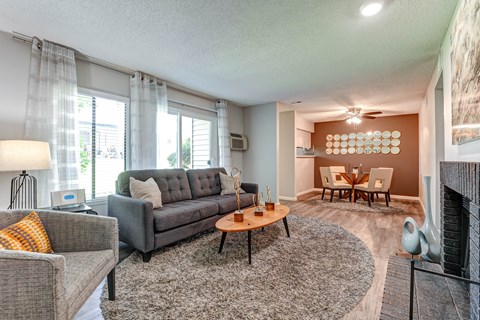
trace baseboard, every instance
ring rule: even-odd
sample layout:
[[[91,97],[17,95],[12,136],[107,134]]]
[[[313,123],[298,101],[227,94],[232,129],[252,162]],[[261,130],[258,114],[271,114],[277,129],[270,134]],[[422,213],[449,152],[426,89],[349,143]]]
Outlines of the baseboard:
[[[420,201],[420,198],[418,197],[411,196],[397,195],[391,194],[391,198],[399,199],[404,200]]]
[[[317,191],[321,191],[323,189],[314,188],[313,188],[297,193],[296,195],[297,197],[305,194]]]
[[[283,196],[279,196],[279,200],[293,201],[297,201],[297,197],[291,197]]]

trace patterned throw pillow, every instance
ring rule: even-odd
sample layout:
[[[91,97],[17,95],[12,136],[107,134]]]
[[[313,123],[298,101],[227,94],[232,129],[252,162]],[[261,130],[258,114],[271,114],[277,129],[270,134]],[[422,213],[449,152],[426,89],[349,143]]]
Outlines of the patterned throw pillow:
[[[18,222],[4,229],[0,230],[0,249],[25,251],[43,253],[53,253],[48,236],[40,219],[36,212],[31,212],[31,213]]]
[[[162,197],[161,192],[157,184],[153,178],[150,178],[144,182],[144,181],[134,179],[133,177],[130,177],[130,184],[129,186],[132,197],[135,198],[144,200],[152,202],[154,210],[155,209],[162,207]]]
[[[221,185],[221,195],[233,194],[237,193],[235,191],[235,181],[237,178],[240,179],[240,174],[238,173],[232,177],[221,172],[219,172],[219,174]],[[240,188],[240,193],[245,193],[245,191],[244,190]]]

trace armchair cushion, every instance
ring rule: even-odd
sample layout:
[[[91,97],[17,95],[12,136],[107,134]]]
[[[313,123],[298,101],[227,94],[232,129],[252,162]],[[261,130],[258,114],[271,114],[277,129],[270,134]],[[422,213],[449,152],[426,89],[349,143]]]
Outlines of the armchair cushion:
[[[18,222],[0,231],[0,249],[15,250],[43,253],[53,253],[50,243],[50,241],[40,218],[34,211]]]

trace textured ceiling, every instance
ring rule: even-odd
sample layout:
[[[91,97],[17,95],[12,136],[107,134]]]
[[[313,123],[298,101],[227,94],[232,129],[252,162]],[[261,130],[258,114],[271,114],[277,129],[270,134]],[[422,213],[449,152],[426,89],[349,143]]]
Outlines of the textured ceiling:
[[[368,110],[381,110],[387,114],[417,113],[436,63],[436,58],[458,0],[385,0],[385,9],[372,18],[362,18],[358,10],[364,0],[162,0],[129,1],[109,0],[34,0],[0,0],[0,29],[33,35],[70,46],[87,55],[132,69],[144,71],[187,88],[231,101],[239,105],[251,105],[275,101],[290,102],[300,100],[304,103],[294,106],[305,118],[315,121],[336,114],[328,111],[341,110],[354,105],[361,105]]]

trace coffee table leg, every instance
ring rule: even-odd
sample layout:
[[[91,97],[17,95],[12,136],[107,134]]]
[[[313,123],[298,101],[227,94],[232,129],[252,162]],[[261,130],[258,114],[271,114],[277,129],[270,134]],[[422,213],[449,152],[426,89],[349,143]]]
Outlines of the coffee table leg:
[[[251,230],[248,230],[248,259],[250,265],[251,263]]]
[[[222,232],[221,241],[219,251],[220,254],[222,251],[223,247],[227,233],[228,232]]]
[[[288,218],[284,217],[283,220],[284,225],[286,230],[287,236],[288,237],[290,237],[288,226],[287,219]]]

